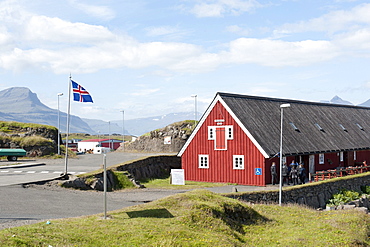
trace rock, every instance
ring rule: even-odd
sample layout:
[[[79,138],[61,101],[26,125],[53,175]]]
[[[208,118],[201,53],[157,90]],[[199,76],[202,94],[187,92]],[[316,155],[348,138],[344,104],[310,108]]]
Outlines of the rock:
[[[361,211],[365,213],[366,214],[370,213],[369,212],[368,208],[364,207],[355,207],[355,210]]]

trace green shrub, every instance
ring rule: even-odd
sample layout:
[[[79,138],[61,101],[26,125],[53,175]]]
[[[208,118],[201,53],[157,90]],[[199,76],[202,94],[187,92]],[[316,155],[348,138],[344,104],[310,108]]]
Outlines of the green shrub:
[[[354,191],[343,189],[338,193],[333,195],[333,196],[328,202],[329,205],[334,205],[336,206],[350,202],[360,198],[361,194],[361,193]]]
[[[366,194],[370,195],[370,186],[366,186],[368,185],[364,186],[361,186],[361,191],[365,194]]]

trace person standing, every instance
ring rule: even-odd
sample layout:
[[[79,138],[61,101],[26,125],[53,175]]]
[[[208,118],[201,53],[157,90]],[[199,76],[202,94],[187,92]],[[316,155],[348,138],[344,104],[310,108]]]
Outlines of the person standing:
[[[291,172],[290,172],[293,185],[297,185],[298,183],[298,172],[297,167],[298,166],[294,165],[291,170]]]
[[[300,164],[299,169],[299,178],[301,183],[304,184],[305,184],[306,176],[306,169],[305,169],[303,164]]]
[[[289,184],[289,171],[288,167],[286,163],[285,162],[282,168],[282,185],[284,185],[284,181],[286,181],[288,186]]]
[[[277,182],[277,173],[276,166],[275,162],[273,162],[271,168],[270,167],[271,173],[272,186],[273,184],[274,186]]]

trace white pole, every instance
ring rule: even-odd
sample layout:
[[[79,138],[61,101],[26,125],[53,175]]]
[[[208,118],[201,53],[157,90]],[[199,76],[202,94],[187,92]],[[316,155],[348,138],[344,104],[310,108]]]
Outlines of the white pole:
[[[68,142],[70,126],[70,108],[71,90],[71,76],[70,74],[68,85],[69,83],[68,90],[68,99],[67,116],[67,122],[66,139],[66,143],[65,160],[65,170],[64,175],[67,175],[68,173]]]
[[[283,157],[283,108],[291,107],[290,106],[290,104],[282,104],[281,106],[280,104],[281,113],[281,117],[280,134],[280,165],[279,169],[280,173],[279,190],[279,204],[281,207],[282,201],[282,189],[283,179],[282,175]]]
[[[194,97],[195,103],[195,109],[194,113],[195,119],[195,124],[196,126],[197,116],[197,95],[193,95],[190,97]]]
[[[124,110],[121,110],[123,118],[122,119],[122,142],[123,140],[122,145],[122,151],[124,151]]]
[[[62,94],[64,93],[59,93],[57,94],[58,98],[58,155],[60,155],[60,115],[59,100],[60,96],[64,95]]]
[[[108,122],[109,124],[109,136],[108,134],[109,142],[109,147],[111,150],[111,145],[110,132],[110,121]]]
[[[104,152],[103,159],[104,173],[103,177],[104,189],[104,219],[108,218],[107,217],[107,179],[106,162],[106,155]]]

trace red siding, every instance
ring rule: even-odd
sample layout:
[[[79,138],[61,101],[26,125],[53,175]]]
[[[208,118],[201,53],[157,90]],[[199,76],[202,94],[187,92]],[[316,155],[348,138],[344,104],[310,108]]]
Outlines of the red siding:
[[[183,154],[182,155],[182,166],[185,171],[185,179],[193,181],[218,182],[262,186],[266,185],[265,180],[265,168],[264,163],[265,159],[256,147],[222,105],[218,101]],[[208,140],[208,126],[233,126],[233,140],[222,138],[218,139],[218,135],[216,130],[216,140]],[[233,170],[233,155],[244,155],[244,170]],[[209,155],[209,168],[198,168],[198,155]],[[215,150],[215,141],[222,141],[228,150]],[[255,168],[262,168],[262,175],[255,175]],[[222,125],[217,125],[216,119],[223,120]]]

